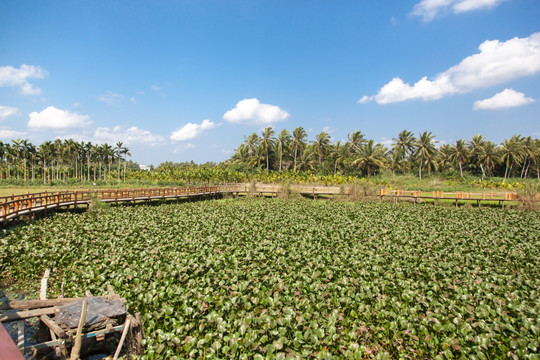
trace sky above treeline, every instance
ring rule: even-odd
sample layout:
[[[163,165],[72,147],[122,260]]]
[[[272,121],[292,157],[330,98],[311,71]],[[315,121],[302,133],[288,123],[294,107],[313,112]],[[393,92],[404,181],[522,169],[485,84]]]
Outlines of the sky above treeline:
[[[441,145],[480,133],[496,143],[515,134],[540,137],[540,0],[396,0],[374,1],[342,0],[270,0],[44,1],[4,0],[0,2],[0,140],[27,139],[36,144],[56,138],[114,144],[119,141],[128,146],[135,162],[157,165],[165,161],[223,161],[230,157],[246,136],[270,126],[277,132],[303,126],[312,141],[321,130],[329,133],[334,141],[343,140],[356,129],[378,142],[389,144],[401,130],[432,131]]]

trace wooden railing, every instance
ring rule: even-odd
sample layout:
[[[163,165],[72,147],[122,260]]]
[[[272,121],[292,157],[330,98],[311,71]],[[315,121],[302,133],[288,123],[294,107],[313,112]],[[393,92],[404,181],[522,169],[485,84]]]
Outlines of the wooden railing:
[[[471,192],[449,192],[437,191],[427,192],[412,190],[399,190],[379,189],[378,195],[381,200],[386,197],[390,197],[396,202],[400,199],[412,199],[415,203],[420,200],[433,200],[435,205],[440,200],[453,200],[457,206],[460,201],[466,202],[467,201],[476,202],[479,207],[484,202],[496,202],[504,208],[505,202],[518,201],[518,193]],[[536,201],[540,200],[537,195]]]
[[[89,205],[93,199],[98,199],[104,202],[125,202],[145,200],[178,198],[229,193],[236,194],[275,195],[286,189],[280,185],[272,184],[230,184],[182,187],[154,188],[86,190],[29,193],[0,197],[0,223],[24,215],[44,210],[67,206]],[[497,202],[504,208],[505,202],[518,201],[518,193],[470,192],[444,192],[440,191],[426,192],[419,191],[379,189],[377,195],[379,199],[390,198],[396,202],[401,199],[413,200],[415,203],[424,200],[431,200],[436,204],[441,200],[454,200],[457,207],[459,202],[470,201],[476,201],[479,206],[483,202]],[[348,187],[312,185],[304,185],[290,184],[287,188],[292,192],[315,197],[319,195],[352,195],[352,189]]]
[[[35,212],[50,209],[66,206],[76,206],[91,203],[93,198],[99,199],[104,202],[119,202],[187,197],[216,194],[220,193],[219,186],[195,186],[193,187],[148,188],[134,189],[114,189],[86,190],[51,192],[30,193],[19,195],[15,195],[0,197],[0,221],[4,221]]]

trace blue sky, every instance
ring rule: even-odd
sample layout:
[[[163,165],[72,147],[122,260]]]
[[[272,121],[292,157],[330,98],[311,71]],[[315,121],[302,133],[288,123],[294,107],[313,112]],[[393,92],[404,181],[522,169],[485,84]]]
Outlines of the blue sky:
[[[540,0],[490,0],[280,1],[239,0],[139,1],[44,1],[4,0],[0,3],[0,141],[26,137],[36,144],[59,137],[97,143],[122,141],[130,148],[133,161],[156,165],[164,161],[221,161],[227,159],[246,136],[270,125],[277,131],[303,126],[312,140],[322,129],[330,133],[334,141],[344,139],[356,129],[379,142],[388,143],[402,130],[433,132],[441,143],[451,143],[460,138],[468,139],[479,132],[496,143],[516,133],[540,137]]]

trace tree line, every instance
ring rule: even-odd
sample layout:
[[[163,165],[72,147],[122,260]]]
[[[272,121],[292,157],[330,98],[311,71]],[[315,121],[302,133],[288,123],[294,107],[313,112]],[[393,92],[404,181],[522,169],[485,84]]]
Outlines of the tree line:
[[[116,177],[116,181],[125,180],[128,165],[127,158],[131,156],[129,149],[121,142],[117,142],[115,146],[107,144],[93,144],[89,142],[77,142],[71,139],[62,140],[46,141],[37,146],[25,139],[16,139],[9,142],[0,142],[0,179],[5,180],[42,181],[46,183],[57,181],[96,181],[100,180],[109,181]]]
[[[478,175],[483,179],[490,176],[513,177],[537,177],[540,181],[540,139],[515,135],[499,144],[493,142],[480,135],[476,135],[468,140],[459,139],[453,144],[438,144],[433,133],[426,131],[416,136],[410,131],[402,130],[389,146],[367,139],[360,130],[347,135],[347,141],[332,142],[329,134],[324,131],[316,135],[314,140],[310,141],[304,128],[296,127],[291,134],[286,128],[277,135],[271,127],[266,127],[260,134],[254,133],[246,137],[243,143],[236,149],[234,155],[226,162],[232,166],[248,171],[258,170],[275,171],[304,171],[322,174],[339,174],[363,176],[369,177],[384,169],[403,174],[416,172],[421,180],[423,174],[442,173],[456,170],[462,178],[467,173]]]

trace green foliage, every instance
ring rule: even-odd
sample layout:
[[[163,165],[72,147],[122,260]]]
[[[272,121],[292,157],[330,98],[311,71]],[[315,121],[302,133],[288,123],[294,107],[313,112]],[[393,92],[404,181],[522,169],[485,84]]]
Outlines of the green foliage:
[[[90,213],[97,212],[104,210],[109,208],[111,206],[109,204],[99,199],[95,193],[91,193],[90,196],[91,201],[88,209]]]
[[[503,211],[499,209],[434,207],[366,202],[357,203],[248,198],[244,200],[171,204],[154,207],[120,207],[98,214],[61,214],[9,230],[0,238],[1,260],[9,264],[5,274],[20,282],[38,283],[45,268],[55,269],[49,282],[53,292],[58,293],[62,282],[67,296],[81,296],[86,289],[100,295],[109,283],[127,300],[131,312],[141,312],[147,338],[144,358],[316,358],[333,359],[446,358],[483,359],[508,358],[533,359],[540,350],[540,267],[540,219],[537,212]]]

